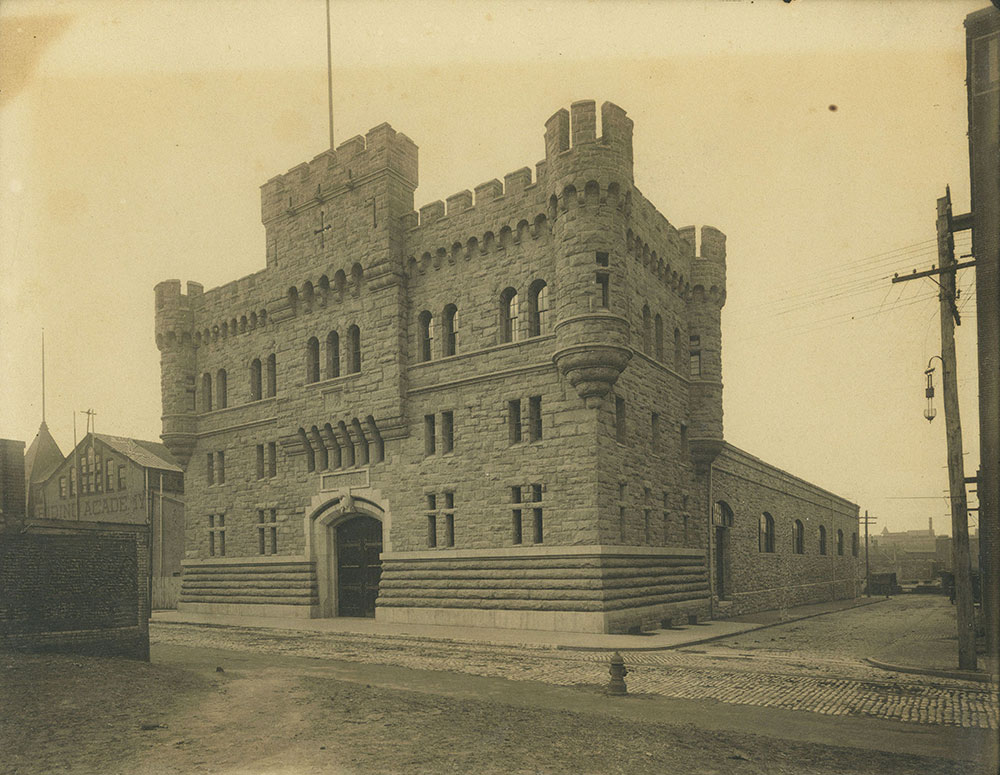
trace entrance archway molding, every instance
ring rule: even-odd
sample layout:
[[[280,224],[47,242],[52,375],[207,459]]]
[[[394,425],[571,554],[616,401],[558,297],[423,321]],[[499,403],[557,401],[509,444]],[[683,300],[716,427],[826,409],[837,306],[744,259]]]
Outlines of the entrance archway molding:
[[[354,495],[348,490],[332,493],[325,493],[313,497],[306,512],[304,528],[306,557],[313,562],[316,570],[319,599],[319,617],[329,618],[337,615],[337,559],[336,529],[339,524],[358,516],[371,517],[382,524],[383,553],[390,551],[391,519],[390,512],[380,504],[381,494],[374,490],[367,490],[364,496]]]

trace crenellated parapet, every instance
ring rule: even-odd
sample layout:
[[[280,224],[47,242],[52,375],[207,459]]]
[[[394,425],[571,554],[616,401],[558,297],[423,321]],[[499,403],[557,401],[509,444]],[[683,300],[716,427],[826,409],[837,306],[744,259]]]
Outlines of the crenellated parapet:
[[[364,137],[356,136],[281,175],[274,177],[261,187],[262,220],[265,225],[282,216],[321,202],[325,199],[354,189],[378,173],[390,172],[412,189],[418,185],[418,148],[406,135],[397,132],[386,122],[369,130]]]
[[[725,304],[726,292],[726,235],[712,226],[703,226],[701,232],[701,251],[691,262],[690,286],[692,292],[698,295],[701,300],[708,301],[721,308]],[[695,227],[687,227],[680,231],[686,235],[690,235],[693,255],[693,239]]]
[[[190,345],[193,339],[194,319],[194,309],[203,292],[203,286],[196,282],[187,282],[187,294],[181,293],[181,280],[166,280],[155,285],[155,336],[157,347],[162,351],[167,348],[172,348],[182,345]]]

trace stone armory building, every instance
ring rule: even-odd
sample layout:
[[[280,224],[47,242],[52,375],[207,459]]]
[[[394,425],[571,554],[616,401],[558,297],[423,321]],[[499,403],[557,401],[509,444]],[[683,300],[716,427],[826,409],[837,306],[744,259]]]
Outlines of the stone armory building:
[[[723,439],[720,312],[725,300],[725,235],[711,226],[700,229],[673,227],[633,183],[632,122],[621,108],[605,102],[598,135],[596,103],[586,100],[554,114],[545,125],[545,158],[532,171],[526,167],[413,211],[418,147],[385,123],[267,182],[261,190],[267,268],[207,292],[196,282],[163,281],[155,288],[156,340],[162,358],[163,441],[186,469],[187,517],[180,609],[192,611],[297,616],[372,616],[381,620],[606,632],[653,626],[659,622],[856,595],[858,507],[733,448]]]

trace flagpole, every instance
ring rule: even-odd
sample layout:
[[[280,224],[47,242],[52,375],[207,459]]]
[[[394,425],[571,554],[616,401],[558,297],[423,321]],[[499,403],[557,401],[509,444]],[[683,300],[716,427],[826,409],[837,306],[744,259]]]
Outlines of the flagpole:
[[[327,39],[328,79],[328,96],[329,118],[329,130],[330,150],[334,148],[333,96],[332,79],[332,55],[331,32],[330,7],[330,0],[326,0],[326,17]]]

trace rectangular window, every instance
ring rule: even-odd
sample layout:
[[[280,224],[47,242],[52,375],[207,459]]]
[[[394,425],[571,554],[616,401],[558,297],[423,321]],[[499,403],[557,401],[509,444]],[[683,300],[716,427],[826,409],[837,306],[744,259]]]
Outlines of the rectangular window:
[[[685,423],[681,423],[680,428],[680,440],[681,452],[683,460],[686,461],[688,454],[688,425]]]
[[[429,456],[435,454],[436,449],[435,440],[435,417],[432,413],[424,416],[424,437],[425,455]]]
[[[208,485],[213,485],[215,482],[215,457],[214,453],[210,452],[206,456],[206,476]]]
[[[64,498],[68,497],[68,486],[67,477],[63,476],[59,480],[59,487],[60,497]]]
[[[268,442],[268,477],[275,477],[277,472],[276,469],[276,442]]]
[[[702,370],[701,359],[700,336],[690,336],[690,376],[694,378],[701,378]]]
[[[95,491],[99,493],[103,491],[103,467],[100,455],[96,456],[95,471]]]
[[[615,418],[616,440],[618,444],[626,444],[626,426],[625,401],[621,396],[616,396],[615,403]]]
[[[543,512],[542,508],[533,508],[533,537],[534,543],[539,544],[543,543]]]
[[[109,458],[105,460],[105,490],[108,492],[114,492],[115,468],[115,461]]]
[[[426,494],[427,522],[427,547],[432,548],[437,546],[437,511],[436,495],[432,494]]]
[[[126,470],[125,465],[118,465],[118,490],[126,490]]]
[[[78,477],[77,473],[77,469],[75,467],[70,470],[69,489],[69,496],[75,496],[76,494]]]
[[[604,267],[609,267],[609,254],[605,252],[596,252],[596,261],[597,265]]]
[[[651,415],[651,440],[653,452],[657,452],[659,441],[659,417],[658,413],[654,412]]]
[[[209,533],[209,556],[225,556],[226,551],[225,542],[225,516],[221,514],[217,515],[211,515],[208,517]]]
[[[669,538],[668,531],[669,522],[668,493],[664,491],[662,497],[662,513],[663,545],[667,545]]]
[[[259,443],[256,447],[256,477],[258,480],[265,478],[265,460],[264,445]]]
[[[644,511],[644,527],[645,541],[648,546],[651,542],[651,510],[647,507]]]
[[[598,307],[607,309],[610,305],[609,275],[605,272],[597,272],[595,280],[597,291]]]
[[[260,555],[271,554],[277,554],[277,538],[276,509],[262,509],[258,511],[258,547]]]
[[[618,496],[619,502],[619,525],[620,539],[623,543],[625,541],[626,527],[626,507],[625,503],[626,493],[626,483],[620,483]]]
[[[512,511],[512,543],[519,546],[522,542],[522,512],[520,505],[522,500],[521,491],[521,487],[515,486],[511,488],[513,508]]]
[[[684,546],[687,546],[689,538],[689,515],[685,514],[683,516],[683,540]]]
[[[445,531],[444,546],[451,547],[455,546],[454,531],[454,520],[455,516],[454,495],[453,491],[444,493],[445,501],[445,510],[444,514],[445,520]]]
[[[453,451],[454,447],[454,419],[452,411],[444,411],[441,416],[442,432],[442,452],[447,453]]]
[[[533,396],[529,398],[529,432],[530,442],[538,441],[542,439],[542,425],[541,402],[541,396]]]
[[[217,453],[217,482],[222,485],[225,481],[225,454],[222,450]]]
[[[519,399],[508,400],[508,417],[509,443],[513,444],[521,442],[522,438],[521,413],[521,403]]]

